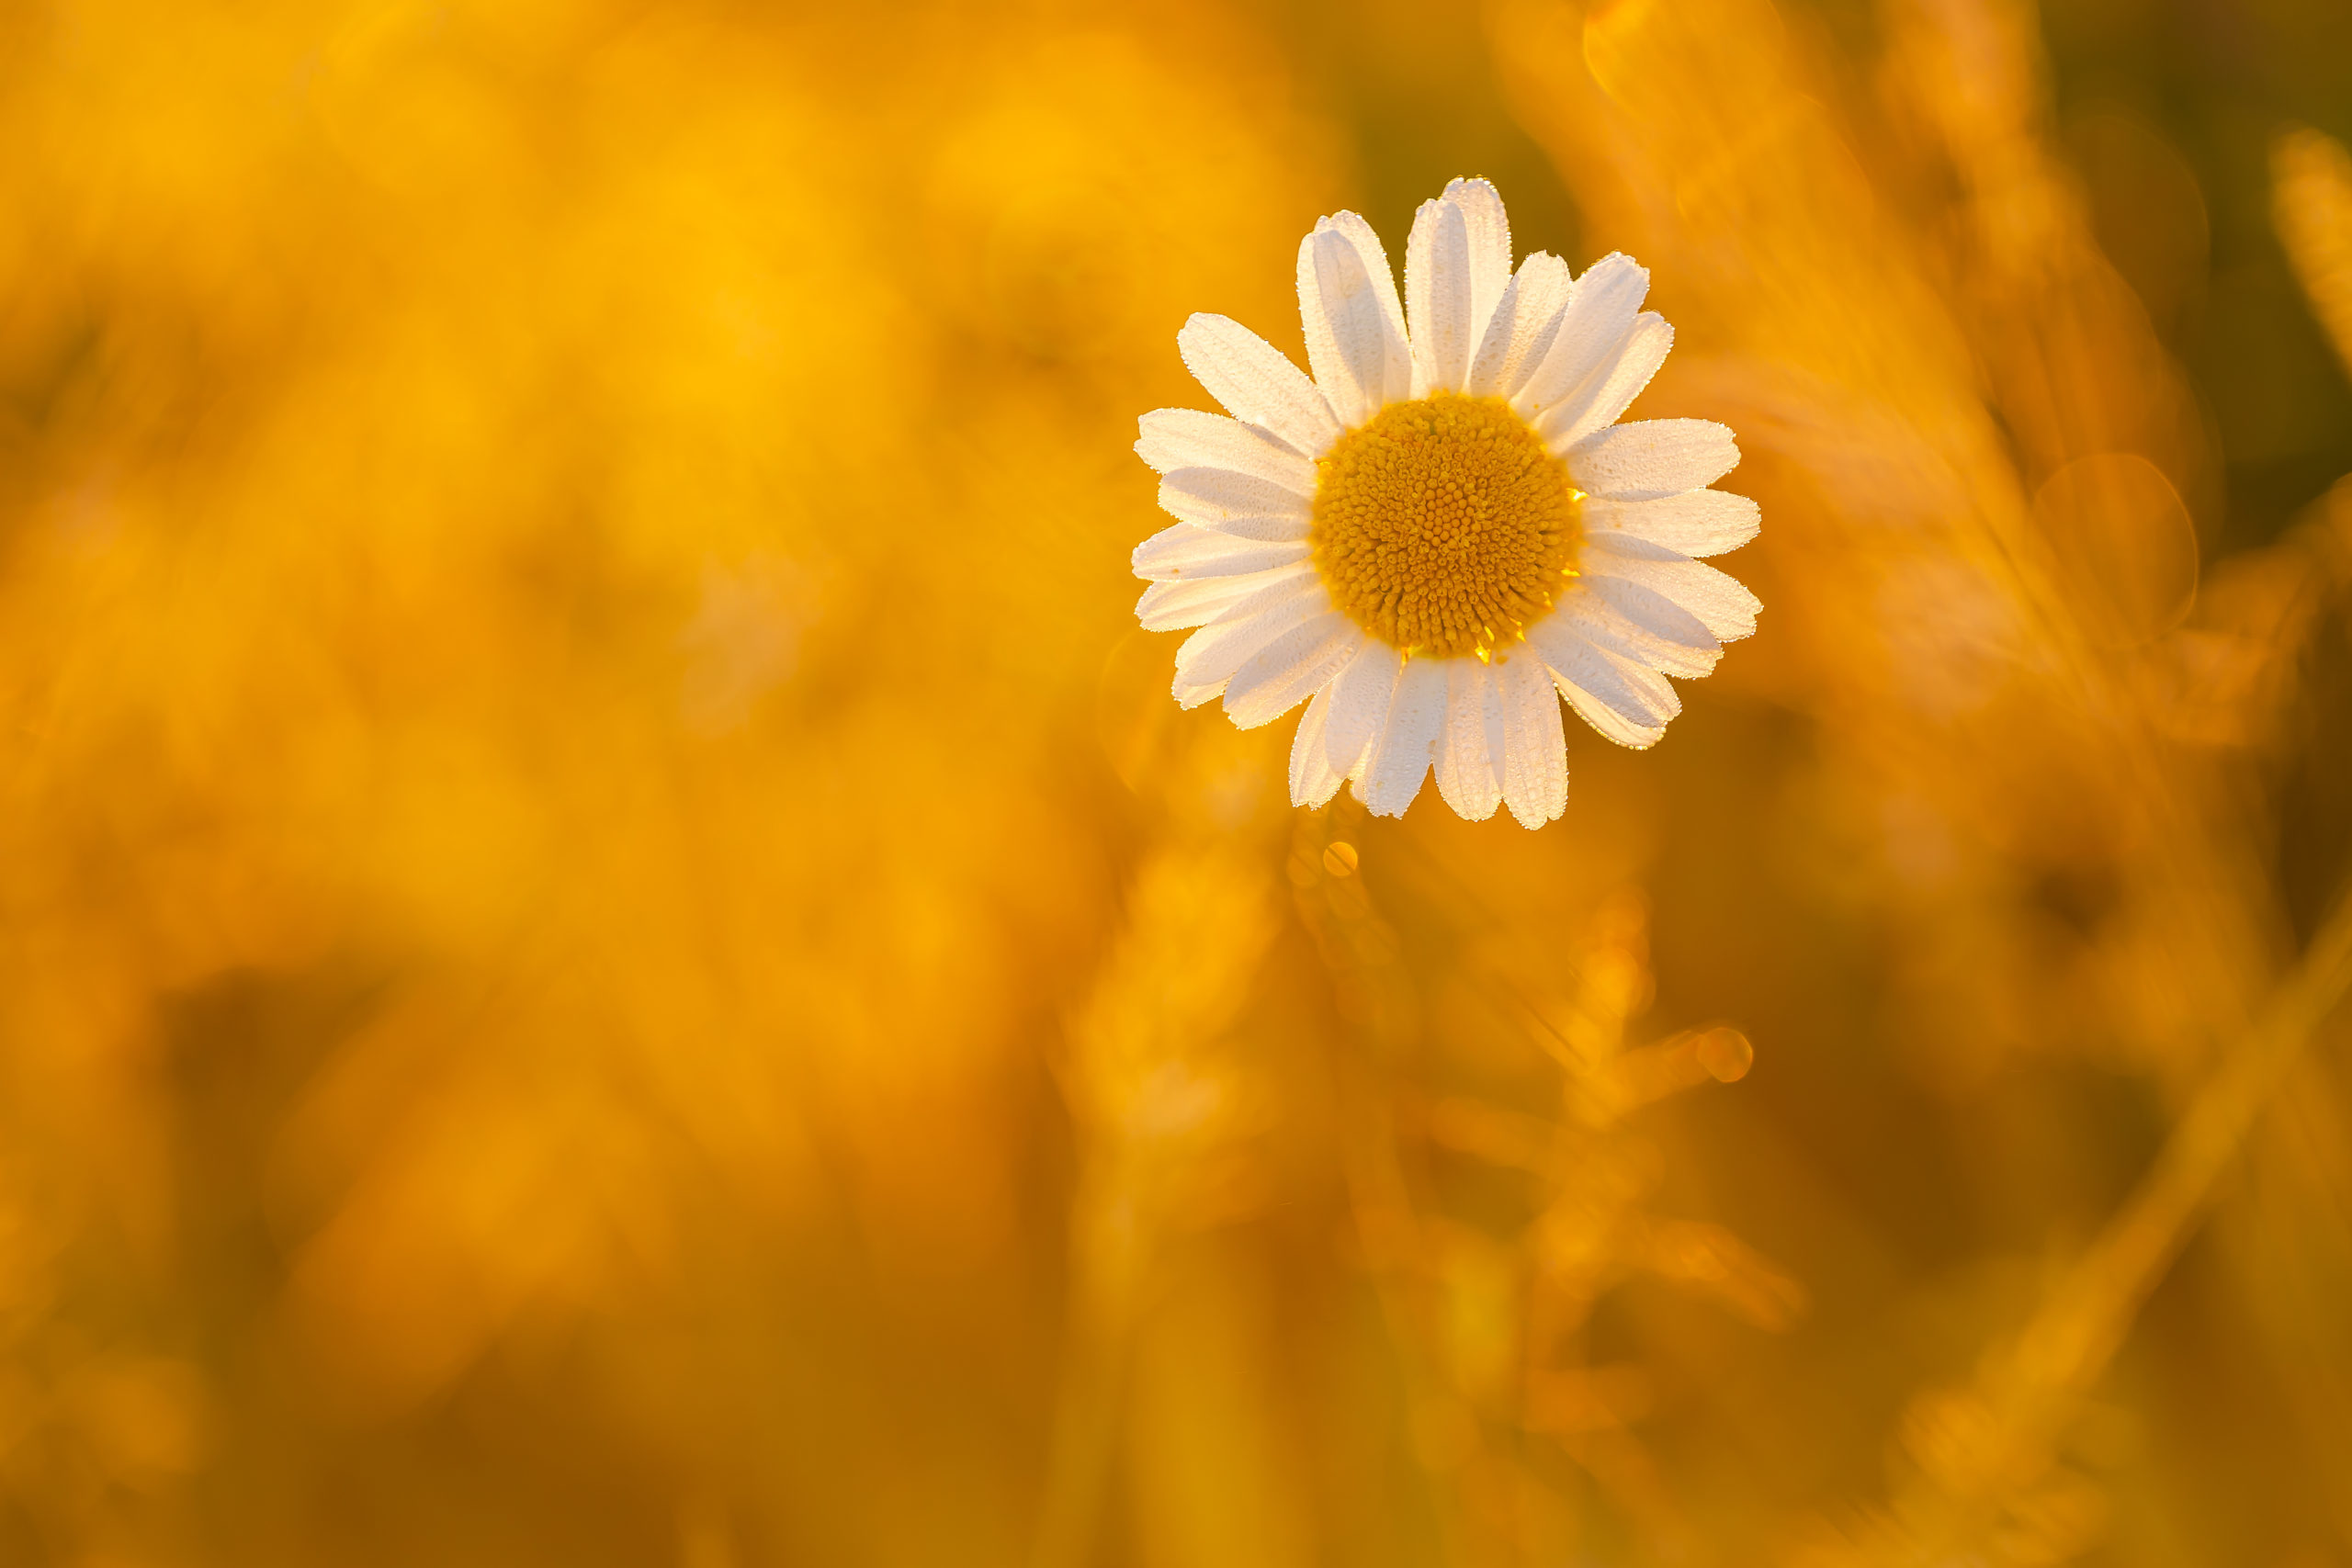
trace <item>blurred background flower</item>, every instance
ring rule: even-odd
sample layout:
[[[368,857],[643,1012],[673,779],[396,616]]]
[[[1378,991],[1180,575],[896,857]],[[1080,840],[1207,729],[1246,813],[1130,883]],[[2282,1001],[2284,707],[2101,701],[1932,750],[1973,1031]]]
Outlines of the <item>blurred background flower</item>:
[[[1110,1564],[2352,1562],[2352,928],[2336,910],[2352,848],[2352,11],[2312,0],[1540,0],[751,6],[728,0],[27,1],[0,23],[0,1542],[7,1563]],[[1133,632],[1127,552],[1158,525],[1134,417],[1194,399],[1171,340],[1195,309],[1260,323],[1296,355],[1289,256],[1317,214],[1352,207],[1387,235],[1452,175],[1494,178],[1523,249],[1642,257],[1679,352],[1633,412],[1731,423],[1767,527],[1739,567],[1774,613],[1647,754],[1571,735],[1568,814],[1547,829],[1286,807],[1281,739],[1168,702],[1173,638]]]

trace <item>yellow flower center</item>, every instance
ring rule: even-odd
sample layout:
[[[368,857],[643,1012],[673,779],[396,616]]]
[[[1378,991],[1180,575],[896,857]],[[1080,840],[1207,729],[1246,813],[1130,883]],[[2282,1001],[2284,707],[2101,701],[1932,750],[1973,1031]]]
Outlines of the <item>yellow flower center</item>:
[[[1320,461],[1309,536],[1314,559],[1338,607],[1371,634],[1414,656],[1487,658],[1548,613],[1575,571],[1581,538],[1581,492],[1572,487],[1565,466],[1503,400],[1441,391],[1424,399],[1395,403],[1341,437]]]

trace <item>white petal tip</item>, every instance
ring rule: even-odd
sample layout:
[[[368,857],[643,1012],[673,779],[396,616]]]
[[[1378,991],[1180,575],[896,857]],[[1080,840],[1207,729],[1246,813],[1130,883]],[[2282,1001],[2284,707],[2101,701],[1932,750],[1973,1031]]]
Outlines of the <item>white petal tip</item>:
[[[1180,708],[1186,711],[1197,708],[1217,699],[1223,694],[1223,683],[1213,686],[1190,686],[1180,683],[1171,688],[1171,693]]]

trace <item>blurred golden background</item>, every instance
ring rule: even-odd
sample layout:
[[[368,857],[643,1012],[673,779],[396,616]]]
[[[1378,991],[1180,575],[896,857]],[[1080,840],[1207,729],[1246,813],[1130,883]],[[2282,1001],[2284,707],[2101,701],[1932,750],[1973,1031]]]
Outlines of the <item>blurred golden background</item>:
[[[0,21],[0,1563],[612,1565],[2352,1564],[2352,922],[2336,910],[2352,843],[2352,10],[2328,0],[1522,0],[754,5],[740,0],[17,0]],[[1527,249],[1638,255],[1681,348],[1635,411],[1731,423],[1766,532],[1728,562],[1769,609],[1656,751],[1624,753],[1571,725],[1569,814],[1547,830],[1284,805],[1286,724],[1246,735],[1166,695],[1174,638],[1135,632],[1127,551],[1162,524],[1131,440],[1146,409],[1204,405],[1172,342],[1190,311],[1229,313],[1298,354],[1291,256],[1317,213],[1356,208],[1400,251],[1412,207],[1458,174],[1495,179]]]

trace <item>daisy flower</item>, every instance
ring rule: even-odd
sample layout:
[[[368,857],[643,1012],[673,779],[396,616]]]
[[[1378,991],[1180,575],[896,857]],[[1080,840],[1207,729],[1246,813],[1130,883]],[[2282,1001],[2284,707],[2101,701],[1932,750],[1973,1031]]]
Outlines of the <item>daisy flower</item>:
[[[1529,829],[1560,816],[1567,789],[1560,698],[1607,739],[1638,749],[1656,742],[1681,705],[1666,677],[1707,675],[1726,641],[1751,635],[1759,604],[1738,581],[1694,558],[1736,548],[1758,532],[1758,508],[1747,498],[1706,488],[1739,461],[1729,429],[1690,418],[1616,423],[1667,356],[1673,331],[1643,303],[1648,273],[1622,254],[1603,257],[1578,278],[1555,255],[1530,254],[1514,273],[1505,207],[1487,181],[1457,180],[1419,210],[1408,240],[1402,300],[1380,240],[1353,212],[1322,219],[1299,247],[1296,281],[1312,379],[1267,343],[1230,319],[1199,313],[1178,334],[1184,364],[1230,416],[1173,408],[1143,415],[1136,451],[1161,477],[1159,503],[1180,521],[1134,551],[1142,626],[1154,630],[1197,628],[1178,652],[1173,695],[1186,708],[1220,697],[1238,726],[1263,726],[1306,702],[1289,764],[1293,803],[1319,807],[1346,781],[1374,815],[1402,815],[1434,766],[1441,795],[1464,818],[1485,819],[1502,803]]]

